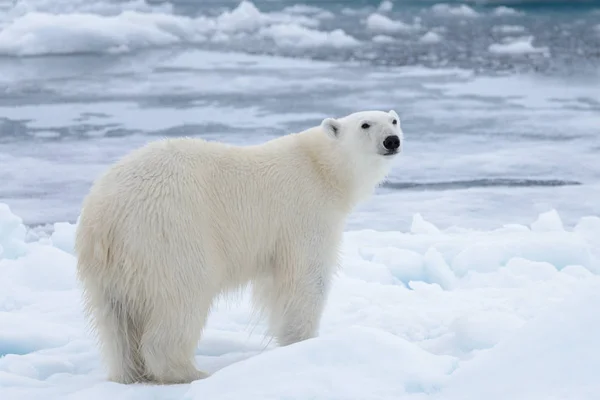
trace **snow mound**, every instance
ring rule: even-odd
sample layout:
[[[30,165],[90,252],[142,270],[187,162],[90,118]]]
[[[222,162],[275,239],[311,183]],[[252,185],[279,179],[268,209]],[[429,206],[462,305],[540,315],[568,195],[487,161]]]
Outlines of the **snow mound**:
[[[119,385],[106,381],[106,373],[82,312],[81,289],[76,279],[73,245],[76,225],[56,222],[53,233],[45,236],[28,230],[6,205],[0,203],[0,230],[4,253],[0,257],[0,398],[23,400],[79,398],[100,399],[108,398],[215,399],[335,399],[410,400],[499,399],[503,392],[512,399],[546,399],[566,393],[583,400],[594,398],[599,388],[592,373],[597,370],[600,356],[595,340],[600,331],[596,308],[600,301],[600,217],[583,217],[575,227],[564,226],[557,211],[551,210],[532,219],[531,226],[510,224],[488,232],[456,228],[441,230],[417,213],[409,232],[350,231],[344,234],[341,269],[333,284],[317,338],[278,349],[266,335],[266,321],[255,321],[248,291],[244,291],[237,302],[222,298],[216,303],[196,352],[196,364],[213,375],[190,385],[157,386],[147,385]],[[586,286],[594,286],[595,290],[583,295]]]
[[[428,393],[438,389],[455,366],[455,358],[448,356],[434,356],[408,341],[379,330],[361,327],[349,327],[340,331],[261,354],[216,372],[210,379],[194,382],[184,399],[189,400],[203,399],[230,400],[245,398],[268,400],[290,399],[312,399],[316,400],[341,399],[379,399],[392,398],[414,392]]]
[[[548,47],[541,47],[537,48],[533,46],[533,36],[527,36],[511,39],[504,43],[496,43],[489,46],[488,50],[493,53],[507,55],[515,55],[534,54],[538,53],[547,54],[548,52]]]
[[[450,400],[498,400],[510,398],[516,400],[567,399],[588,400],[597,399],[600,392],[600,382],[597,378],[597,373],[600,368],[600,345],[597,339],[600,335],[600,314],[596,311],[600,303],[600,286],[596,283],[582,287],[563,301],[538,317],[530,321],[513,335],[464,365],[453,376],[450,382],[439,398]]]

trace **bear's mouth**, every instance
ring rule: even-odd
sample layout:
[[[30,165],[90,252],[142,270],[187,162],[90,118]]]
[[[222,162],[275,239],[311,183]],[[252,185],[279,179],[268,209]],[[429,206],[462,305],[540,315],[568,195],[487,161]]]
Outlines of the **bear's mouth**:
[[[386,151],[388,152],[381,154],[384,156],[392,156],[398,154],[398,150],[389,150],[391,151]]]

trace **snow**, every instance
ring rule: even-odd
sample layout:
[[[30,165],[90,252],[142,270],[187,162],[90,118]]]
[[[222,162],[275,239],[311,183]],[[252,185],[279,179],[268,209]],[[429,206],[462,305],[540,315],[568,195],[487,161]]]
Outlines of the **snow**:
[[[435,32],[431,31],[429,31],[419,38],[420,43],[425,43],[429,44],[438,43],[442,41],[442,36],[439,34]]]
[[[600,366],[600,347],[596,339],[600,334],[600,217],[586,216],[573,226],[564,225],[557,210],[549,210],[531,219],[530,226],[509,224],[485,231],[455,227],[440,229],[417,213],[408,232],[346,231],[342,250],[342,269],[337,276],[323,318],[320,337],[283,348],[276,347],[265,334],[265,321],[253,321],[247,292],[237,301],[222,299],[214,309],[196,353],[197,365],[213,374],[210,378],[187,385],[162,386],[120,385],[105,381],[105,372],[82,313],[80,287],[76,280],[73,247],[76,224],[55,223],[51,232],[28,229],[6,204],[0,204],[0,373],[0,398],[13,400],[46,399],[110,398],[213,399],[364,399],[453,400],[490,399],[596,399],[600,390],[596,372]]]
[[[278,46],[287,47],[296,47],[300,48],[315,47],[324,47],[328,46],[337,47],[351,47],[359,44],[360,42],[351,36],[347,35],[343,30],[337,29],[330,32],[325,32],[313,30],[296,24],[279,24],[263,28],[258,33],[259,36],[271,38]]]
[[[183,398],[191,400],[198,399],[232,400],[242,398],[251,398],[268,400],[308,398],[318,400],[359,398],[364,399],[394,398],[414,392],[430,392],[439,387],[449,373],[454,369],[455,361],[452,356],[436,356],[392,334],[378,329],[356,326],[350,326],[305,342],[261,354],[230,366],[214,374],[210,380],[194,382]]]
[[[518,11],[512,8],[504,6],[500,6],[495,8],[494,9],[492,13],[492,14],[498,16],[512,16],[518,15],[522,14]]]
[[[323,10],[311,16],[304,15],[308,10],[300,7],[287,12],[261,12],[251,1],[243,0],[233,9],[224,11],[220,15],[191,17],[173,14],[166,8],[125,7],[119,12],[94,13],[89,7],[79,7],[70,12],[53,13],[52,8],[41,6],[13,12],[14,16],[0,25],[0,55],[19,56],[32,56],[50,54],[96,53],[125,53],[137,50],[179,44],[220,43],[238,40],[255,40],[259,38],[270,38],[277,46],[306,48],[327,46],[342,47],[355,45],[359,41],[339,29],[331,32],[318,29],[321,19],[331,18],[331,14]]]
[[[492,29],[493,31],[503,33],[509,34],[514,33],[521,33],[525,31],[525,29],[523,26],[515,25],[501,25],[497,26],[494,26]]]
[[[26,229],[22,222],[22,219],[12,213],[7,205],[0,202],[0,257],[13,258],[22,255],[25,250],[25,245]]]
[[[600,315],[597,311],[597,307],[600,303],[600,288],[596,281],[583,286],[562,302],[543,313],[526,324],[515,334],[498,343],[495,347],[466,363],[454,375],[443,396],[446,400],[473,400],[478,399],[497,400],[510,398],[516,400],[567,399],[588,400],[597,399],[600,392],[600,382],[597,378],[597,373],[600,368],[600,346],[596,339],[600,334]]]
[[[393,37],[385,35],[375,35],[377,36],[373,36],[371,40],[374,42],[379,43],[392,43],[396,40]]]
[[[444,3],[440,3],[432,6],[431,10],[436,14],[443,16],[466,17],[470,18],[479,16],[479,13],[472,8],[465,4],[453,5],[448,4]]]
[[[504,43],[494,43],[489,46],[488,50],[493,53],[507,55],[515,55],[534,54],[538,53],[547,54],[549,49],[546,47],[536,47],[532,45],[533,40],[533,36],[524,36],[526,37],[521,37],[510,39]]]
[[[380,12],[384,13],[392,11],[393,7],[394,6],[392,1],[388,0],[383,0],[379,5],[377,9],[378,12]]]
[[[414,30],[412,26],[401,21],[393,20],[385,16],[380,14],[375,13],[368,16],[366,20],[366,25],[367,29],[373,32],[380,33],[388,33],[386,34],[401,32],[406,32]]]

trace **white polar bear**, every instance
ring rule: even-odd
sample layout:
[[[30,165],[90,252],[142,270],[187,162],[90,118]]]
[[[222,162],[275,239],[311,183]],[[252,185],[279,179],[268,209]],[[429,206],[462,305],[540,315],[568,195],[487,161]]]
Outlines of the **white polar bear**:
[[[108,367],[110,380],[122,383],[147,381],[162,384],[186,383],[209,375],[195,368],[194,354],[213,301],[219,295],[251,283],[257,309],[267,314],[271,333],[283,346],[316,336],[325,302],[338,261],[338,253],[346,218],[358,202],[368,197],[388,172],[395,155],[401,152],[402,130],[397,112],[363,111],[339,119],[325,118],[319,126],[257,145],[241,147],[190,138],[167,139],[153,142],[127,155],[96,181],[84,201],[76,234],[77,270],[84,289],[85,311],[98,335],[102,355]]]

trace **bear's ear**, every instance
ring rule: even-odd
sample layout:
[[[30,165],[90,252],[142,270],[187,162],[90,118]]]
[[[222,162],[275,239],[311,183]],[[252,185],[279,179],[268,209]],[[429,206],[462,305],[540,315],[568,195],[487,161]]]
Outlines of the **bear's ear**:
[[[400,119],[398,115],[394,110],[391,110],[387,113],[398,120],[399,123],[400,121]]]
[[[336,119],[332,118],[326,118],[322,121],[321,126],[325,132],[334,138],[337,138],[340,132],[341,124]]]

